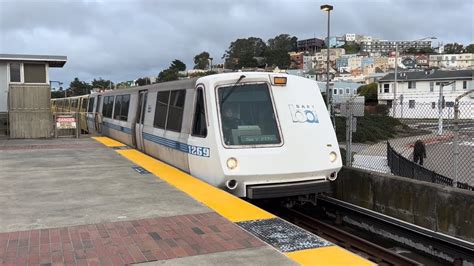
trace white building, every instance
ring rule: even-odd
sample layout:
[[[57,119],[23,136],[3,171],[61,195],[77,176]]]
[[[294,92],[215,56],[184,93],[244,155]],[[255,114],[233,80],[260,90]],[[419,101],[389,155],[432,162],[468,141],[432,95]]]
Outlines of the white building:
[[[449,69],[474,69],[474,53],[467,53],[465,54],[449,54],[429,55],[429,67]]]
[[[344,38],[346,42],[355,42],[356,40],[356,34],[350,33],[346,34],[345,34]]]
[[[448,118],[453,118],[453,112],[452,108],[455,98],[468,90],[474,89],[473,74],[473,70],[433,70],[431,71],[420,71],[402,72],[397,75],[397,85],[396,92],[394,92],[394,73],[388,74],[379,80],[379,84],[378,99],[380,103],[387,104],[390,108],[390,115],[393,115],[394,98],[396,99],[395,112],[395,117],[412,118],[437,118],[440,95],[440,82],[445,83],[453,83],[447,86],[443,86],[442,94],[443,110],[443,117]],[[460,118],[473,118],[474,94],[466,96],[460,100],[461,109]]]

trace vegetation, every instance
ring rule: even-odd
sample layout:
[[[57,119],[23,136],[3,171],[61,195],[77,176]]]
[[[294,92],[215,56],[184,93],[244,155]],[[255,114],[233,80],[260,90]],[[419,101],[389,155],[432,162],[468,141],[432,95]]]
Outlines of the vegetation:
[[[287,68],[290,64],[290,58],[287,52],[296,51],[297,38],[293,36],[293,37],[287,34],[281,34],[268,40],[268,46],[261,38],[251,37],[244,39],[238,39],[232,42],[222,58],[225,59],[225,67],[231,69],[240,69],[246,67],[255,67],[267,65],[268,66],[277,66],[280,68]]]
[[[374,105],[378,103],[378,98],[377,100],[378,92],[378,84],[376,83],[370,83],[372,84],[364,85],[360,86],[357,91],[360,96],[364,96],[365,98],[365,103],[368,105]]]
[[[189,77],[201,77],[214,74],[218,74],[217,73],[216,71],[207,71],[205,72],[196,72],[189,75]]]
[[[146,85],[151,84],[151,80],[147,77],[142,77],[144,78],[139,78],[135,81],[135,85],[139,86],[143,86]]]
[[[469,45],[465,47],[465,52],[468,53],[474,53],[474,44],[469,44]]]
[[[194,57],[194,69],[207,69],[209,68],[209,64],[210,54],[207,52],[205,51],[199,54]]]
[[[90,91],[93,87],[92,85],[84,81],[79,80],[78,76],[77,78],[76,76],[73,81],[70,83],[69,87],[66,91],[68,97],[71,96],[76,96],[88,94],[90,93]],[[98,84],[102,82],[97,83],[99,81],[95,80],[95,79],[93,80],[97,82],[95,83]]]
[[[359,53],[361,48],[360,45],[354,42],[348,42],[342,46],[340,47],[345,49],[345,53],[348,54],[355,54]]]
[[[169,69],[177,71],[185,71],[186,69],[186,64],[181,61],[177,59],[173,60],[169,68]]]
[[[97,79],[93,79],[92,83],[91,84],[92,88],[99,88],[103,89],[114,88],[114,84],[113,82],[109,80],[105,80],[101,78]]]
[[[462,44],[454,43],[449,43],[444,46],[444,53],[449,54],[459,54],[463,52],[464,50],[464,48]]]
[[[169,68],[164,70],[160,72],[157,78],[157,83],[171,81],[178,80],[179,78],[179,71],[183,71],[186,70],[186,65],[181,61],[177,59],[176,59],[171,62],[171,63]]]

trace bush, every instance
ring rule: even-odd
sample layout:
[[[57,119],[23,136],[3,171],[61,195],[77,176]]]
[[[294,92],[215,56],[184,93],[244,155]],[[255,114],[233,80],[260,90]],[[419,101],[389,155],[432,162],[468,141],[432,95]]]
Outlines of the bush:
[[[387,105],[379,104],[378,103],[375,107],[375,113],[379,115],[387,116],[389,112],[389,109]]]

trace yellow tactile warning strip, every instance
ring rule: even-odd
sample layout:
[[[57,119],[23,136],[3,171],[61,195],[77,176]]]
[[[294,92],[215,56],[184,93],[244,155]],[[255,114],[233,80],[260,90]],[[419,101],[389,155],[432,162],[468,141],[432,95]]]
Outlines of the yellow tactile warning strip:
[[[126,146],[126,145],[122,143],[107,137],[93,137],[93,139],[99,142],[108,147],[121,147]]]
[[[201,202],[221,215],[233,222],[262,219],[274,218],[275,216],[245,201],[233,196],[226,192],[212,186],[181,171],[171,166],[133,149],[119,150],[117,152],[136,164],[140,166],[189,195],[196,200]]]
[[[180,190],[184,192],[196,200],[204,204],[232,222],[242,222],[256,220],[263,220],[275,218],[275,216],[249,203],[226,192],[210,185],[152,157],[142,153],[134,149],[123,149],[116,152],[160,178]],[[283,253],[288,257],[301,265],[376,265],[359,256],[343,249],[337,246],[329,246]],[[127,145],[106,137],[95,137],[94,139],[108,147],[122,147]]]
[[[323,247],[303,250],[285,253],[285,255],[302,265],[345,265],[343,266],[349,265],[353,266],[358,265],[377,265],[373,263],[347,251],[342,248],[338,246],[326,246],[328,247]]]

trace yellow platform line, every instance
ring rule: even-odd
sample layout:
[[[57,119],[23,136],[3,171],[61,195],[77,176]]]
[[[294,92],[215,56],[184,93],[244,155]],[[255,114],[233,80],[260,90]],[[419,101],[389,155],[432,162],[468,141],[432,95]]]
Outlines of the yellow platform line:
[[[126,146],[126,145],[122,143],[107,137],[93,137],[91,138],[99,142],[108,147],[121,147]]]
[[[286,256],[297,262],[301,265],[316,265],[347,266],[345,265],[355,266],[376,265],[376,264],[363,258],[344,249],[338,246],[328,246],[326,247],[316,248],[285,253]]]
[[[227,219],[233,222],[238,222],[276,218],[273,214],[267,212],[245,201],[194,177],[178,169],[140,152],[134,149],[126,149],[124,150],[116,150],[116,152],[155,175],[155,176],[187,194],[191,197],[207,206]],[[359,256],[343,249],[337,246],[330,246],[328,247],[316,248],[284,253],[287,257],[302,265],[376,265]],[[114,147],[127,146],[117,141],[106,137],[95,137],[94,139],[109,147]]]
[[[257,207],[224,191],[210,185],[185,173],[180,170],[133,149],[119,150],[117,152],[134,163],[144,168],[156,176],[189,195],[196,200],[204,204],[232,222],[236,222],[252,220],[274,218],[275,216]]]

